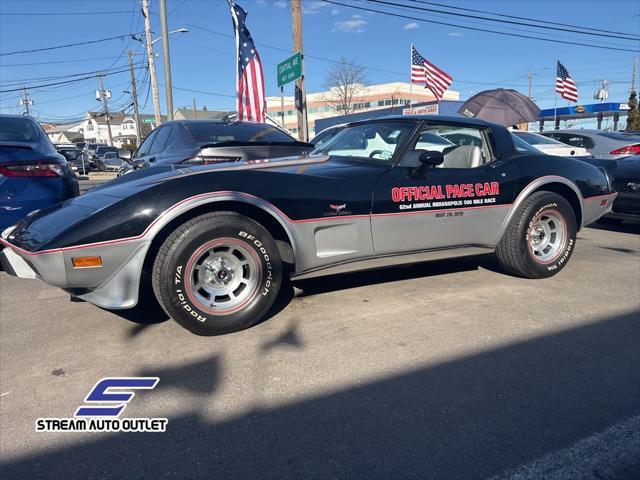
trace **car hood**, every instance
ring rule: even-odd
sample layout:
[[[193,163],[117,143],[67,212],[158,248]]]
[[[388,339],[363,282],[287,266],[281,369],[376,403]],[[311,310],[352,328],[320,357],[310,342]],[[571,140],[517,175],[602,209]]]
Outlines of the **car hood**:
[[[254,160],[246,160],[234,162],[223,162],[209,165],[184,167],[171,164],[141,168],[104,184],[94,188],[84,196],[76,198],[76,202],[83,202],[83,198],[93,194],[107,195],[123,198],[154,185],[180,177],[210,173],[236,171],[240,172],[248,170],[260,170],[278,172],[285,172],[302,175],[330,175],[332,171],[350,167],[357,168],[360,164],[356,162],[343,160],[339,157],[331,157],[324,155],[305,155],[299,156]]]
[[[384,167],[352,161],[339,157],[309,155],[305,156],[235,162],[193,167],[177,168],[173,165],[142,168],[97,187],[80,196],[39,211],[32,212],[22,220],[8,234],[7,240],[22,248],[31,251],[50,248],[53,240],[64,232],[79,230],[81,222],[91,216],[106,213],[110,208],[136,201],[135,198],[141,195],[148,196],[147,190],[156,187],[167,189],[184,188],[189,176],[215,174],[211,178],[210,191],[224,190],[228,180],[238,185],[238,179],[234,179],[236,170],[240,178],[244,172],[261,170],[267,176],[269,172],[292,175],[302,175],[328,177],[338,176],[341,170],[343,176],[348,172],[353,175],[361,177],[367,173],[375,175],[384,170]],[[158,208],[166,208],[161,200]],[[220,172],[220,182],[214,180]],[[175,187],[171,184],[174,179],[177,183]],[[259,182],[265,186],[270,182]]]

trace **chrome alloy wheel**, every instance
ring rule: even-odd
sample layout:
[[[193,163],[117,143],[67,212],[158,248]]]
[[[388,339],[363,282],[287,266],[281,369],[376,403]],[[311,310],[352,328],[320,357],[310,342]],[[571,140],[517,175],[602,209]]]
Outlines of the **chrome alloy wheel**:
[[[213,313],[226,314],[239,310],[251,300],[257,292],[258,280],[261,274],[261,268],[254,254],[242,245],[231,239],[221,239],[221,241],[210,242],[196,251],[188,262],[187,273],[190,287],[187,293],[194,300],[206,311]]]
[[[541,263],[550,263],[556,260],[566,247],[567,235],[567,229],[563,218],[556,210],[544,210],[534,219],[528,233],[530,251],[535,259]]]

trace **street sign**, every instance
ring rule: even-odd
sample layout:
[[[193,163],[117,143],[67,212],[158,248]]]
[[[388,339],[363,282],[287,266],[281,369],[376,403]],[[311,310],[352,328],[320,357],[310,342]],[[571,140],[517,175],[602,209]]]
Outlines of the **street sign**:
[[[302,76],[302,56],[300,51],[284,61],[278,64],[277,68],[278,84],[279,87],[296,80]]]
[[[143,118],[143,123],[149,123],[147,124],[153,123],[155,122],[155,118],[145,118],[144,120]]]

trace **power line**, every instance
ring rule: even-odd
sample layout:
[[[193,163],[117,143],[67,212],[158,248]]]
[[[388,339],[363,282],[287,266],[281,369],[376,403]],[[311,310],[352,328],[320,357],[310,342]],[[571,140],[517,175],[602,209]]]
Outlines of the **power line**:
[[[408,75],[407,72],[399,72],[370,66],[362,65],[363,68],[370,71],[404,76]],[[313,59],[334,64],[339,64],[340,60],[337,60],[305,53],[305,58]],[[195,25],[191,24],[187,24],[190,27],[198,29],[217,35],[230,38],[234,38],[233,35],[226,34]],[[291,49],[287,49],[263,43],[256,43],[257,46],[271,49],[287,53],[291,53]],[[456,79],[455,81],[459,83],[475,85],[500,85],[499,83],[489,82],[476,82],[460,80]],[[518,85],[513,86],[526,86],[526,84]]]
[[[321,0],[323,2],[357,10],[370,12],[400,18],[408,19],[428,23],[438,24],[458,28],[507,36],[530,39],[567,45],[574,45],[609,50],[632,52],[636,52],[636,50],[609,46],[603,46],[563,40],[558,40],[521,34],[511,33],[473,27],[427,19],[420,17],[406,15],[364,7],[347,4],[331,0]]]
[[[16,84],[20,84],[31,81],[44,80],[70,79],[74,77],[85,76],[93,74],[93,75],[109,71],[114,69],[113,67],[105,69],[97,70],[79,73],[55,76],[39,77],[35,77],[19,79],[15,79],[7,81],[1,82],[5,86],[10,86]],[[136,65],[140,65],[144,64],[144,60],[136,63]],[[118,69],[125,67],[122,65],[114,68]]]
[[[119,58],[118,56],[108,56],[106,57],[98,57],[77,59],[61,60],[42,62],[17,63],[11,64],[3,63],[0,65],[4,68],[5,67],[25,66],[44,65],[64,63],[73,63],[89,61],[108,60],[112,59]]]
[[[538,31],[534,29],[539,25],[524,26],[518,27],[517,25],[503,24],[498,31],[508,33],[521,33],[529,35],[541,35],[547,38],[565,41],[565,39],[581,41],[587,41],[592,40],[597,41],[597,45],[626,48],[629,46],[624,44],[610,42],[619,42],[626,40],[640,42],[640,39],[626,38],[619,39],[599,38],[594,39],[590,38],[585,39],[578,37],[576,33],[566,33],[562,31],[557,31],[556,27],[548,27],[548,30]],[[381,1],[384,7],[392,11],[399,10],[399,13],[407,13],[406,8],[422,15],[424,19],[432,19],[446,21],[452,20],[443,13],[430,13],[420,12],[420,6],[411,6],[395,2],[387,4],[389,2]],[[453,19],[454,20],[463,22],[462,25],[469,26],[473,26],[484,29],[495,27],[494,25],[478,16],[468,16],[471,18]],[[352,4],[356,2],[363,3],[369,1],[375,2],[375,0],[350,0]],[[504,22],[499,19],[493,19],[499,22]]]
[[[448,15],[456,17],[469,18],[475,20],[481,20],[503,24],[517,25],[542,29],[574,33],[599,37],[605,37],[631,41],[640,41],[640,37],[636,38],[630,38],[620,35],[630,35],[628,34],[608,34],[592,32],[587,32],[564,27],[557,27],[546,25],[537,25],[525,22],[496,19],[475,15],[459,13],[417,6],[412,6],[396,2],[377,0],[355,0],[359,1],[385,5],[389,6],[409,9],[415,11],[423,11],[433,13]],[[429,2],[419,2],[416,0],[407,0],[419,3],[425,3],[429,4]]]
[[[58,50],[56,49],[66,48],[83,45],[92,44],[118,39],[124,40],[125,38],[130,37],[132,34],[124,34],[115,36],[102,38],[100,39],[87,41],[50,47],[27,50],[0,53],[0,56],[7,56],[19,54],[29,53],[33,53],[43,51]],[[134,34],[143,32],[134,32]]]
[[[173,86],[174,89],[193,93],[197,93],[209,95],[216,96],[231,98],[236,98],[236,95],[226,94],[221,93],[204,91],[200,90],[190,89]],[[159,86],[164,86],[163,84],[159,84]]]
[[[0,13],[0,16],[71,16],[94,15],[124,14],[132,13],[132,11],[98,11],[94,12],[53,12],[49,13],[37,12],[20,12]]]
[[[95,78],[96,74],[76,79],[50,83],[46,84],[30,86],[26,88],[32,89],[36,89],[43,88],[51,86],[59,85],[63,85],[73,83]],[[121,70],[103,74],[105,76],[117,74],[129,71],[129,67],[125,69]],[[7,93],[21,90],[23,87],[19,88],[0,90],[0,93]]]
[[[467,11],[492,15],[500,17],[531,21],[566,27],[570,27],[598,32],[640,37],[639,35],[627,33],[581,26],[564,23],[553,22],[548,20],[543,20],[500,13],[455,6],[423,0],[407,0],[412,2],[448,8],[454,10]]]

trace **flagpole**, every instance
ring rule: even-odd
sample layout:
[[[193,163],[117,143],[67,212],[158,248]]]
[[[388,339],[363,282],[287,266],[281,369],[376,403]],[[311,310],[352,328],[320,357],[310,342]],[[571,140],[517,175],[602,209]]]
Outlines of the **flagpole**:
[[[410,70],[410,82],[409,80],[410,86],[410,102],[409,106],[410,108],[410,112],[413,113],[412,107],[413,103],[412,91],[413,87],[412,76],[412,59],[413,45],[411,42],[410,47],[410,64],[409,62]]]
[[[556,124],[557,118],[557,94],[558,93],[554,92],[554,119],[553,130],[556,130],[557,128]]]

